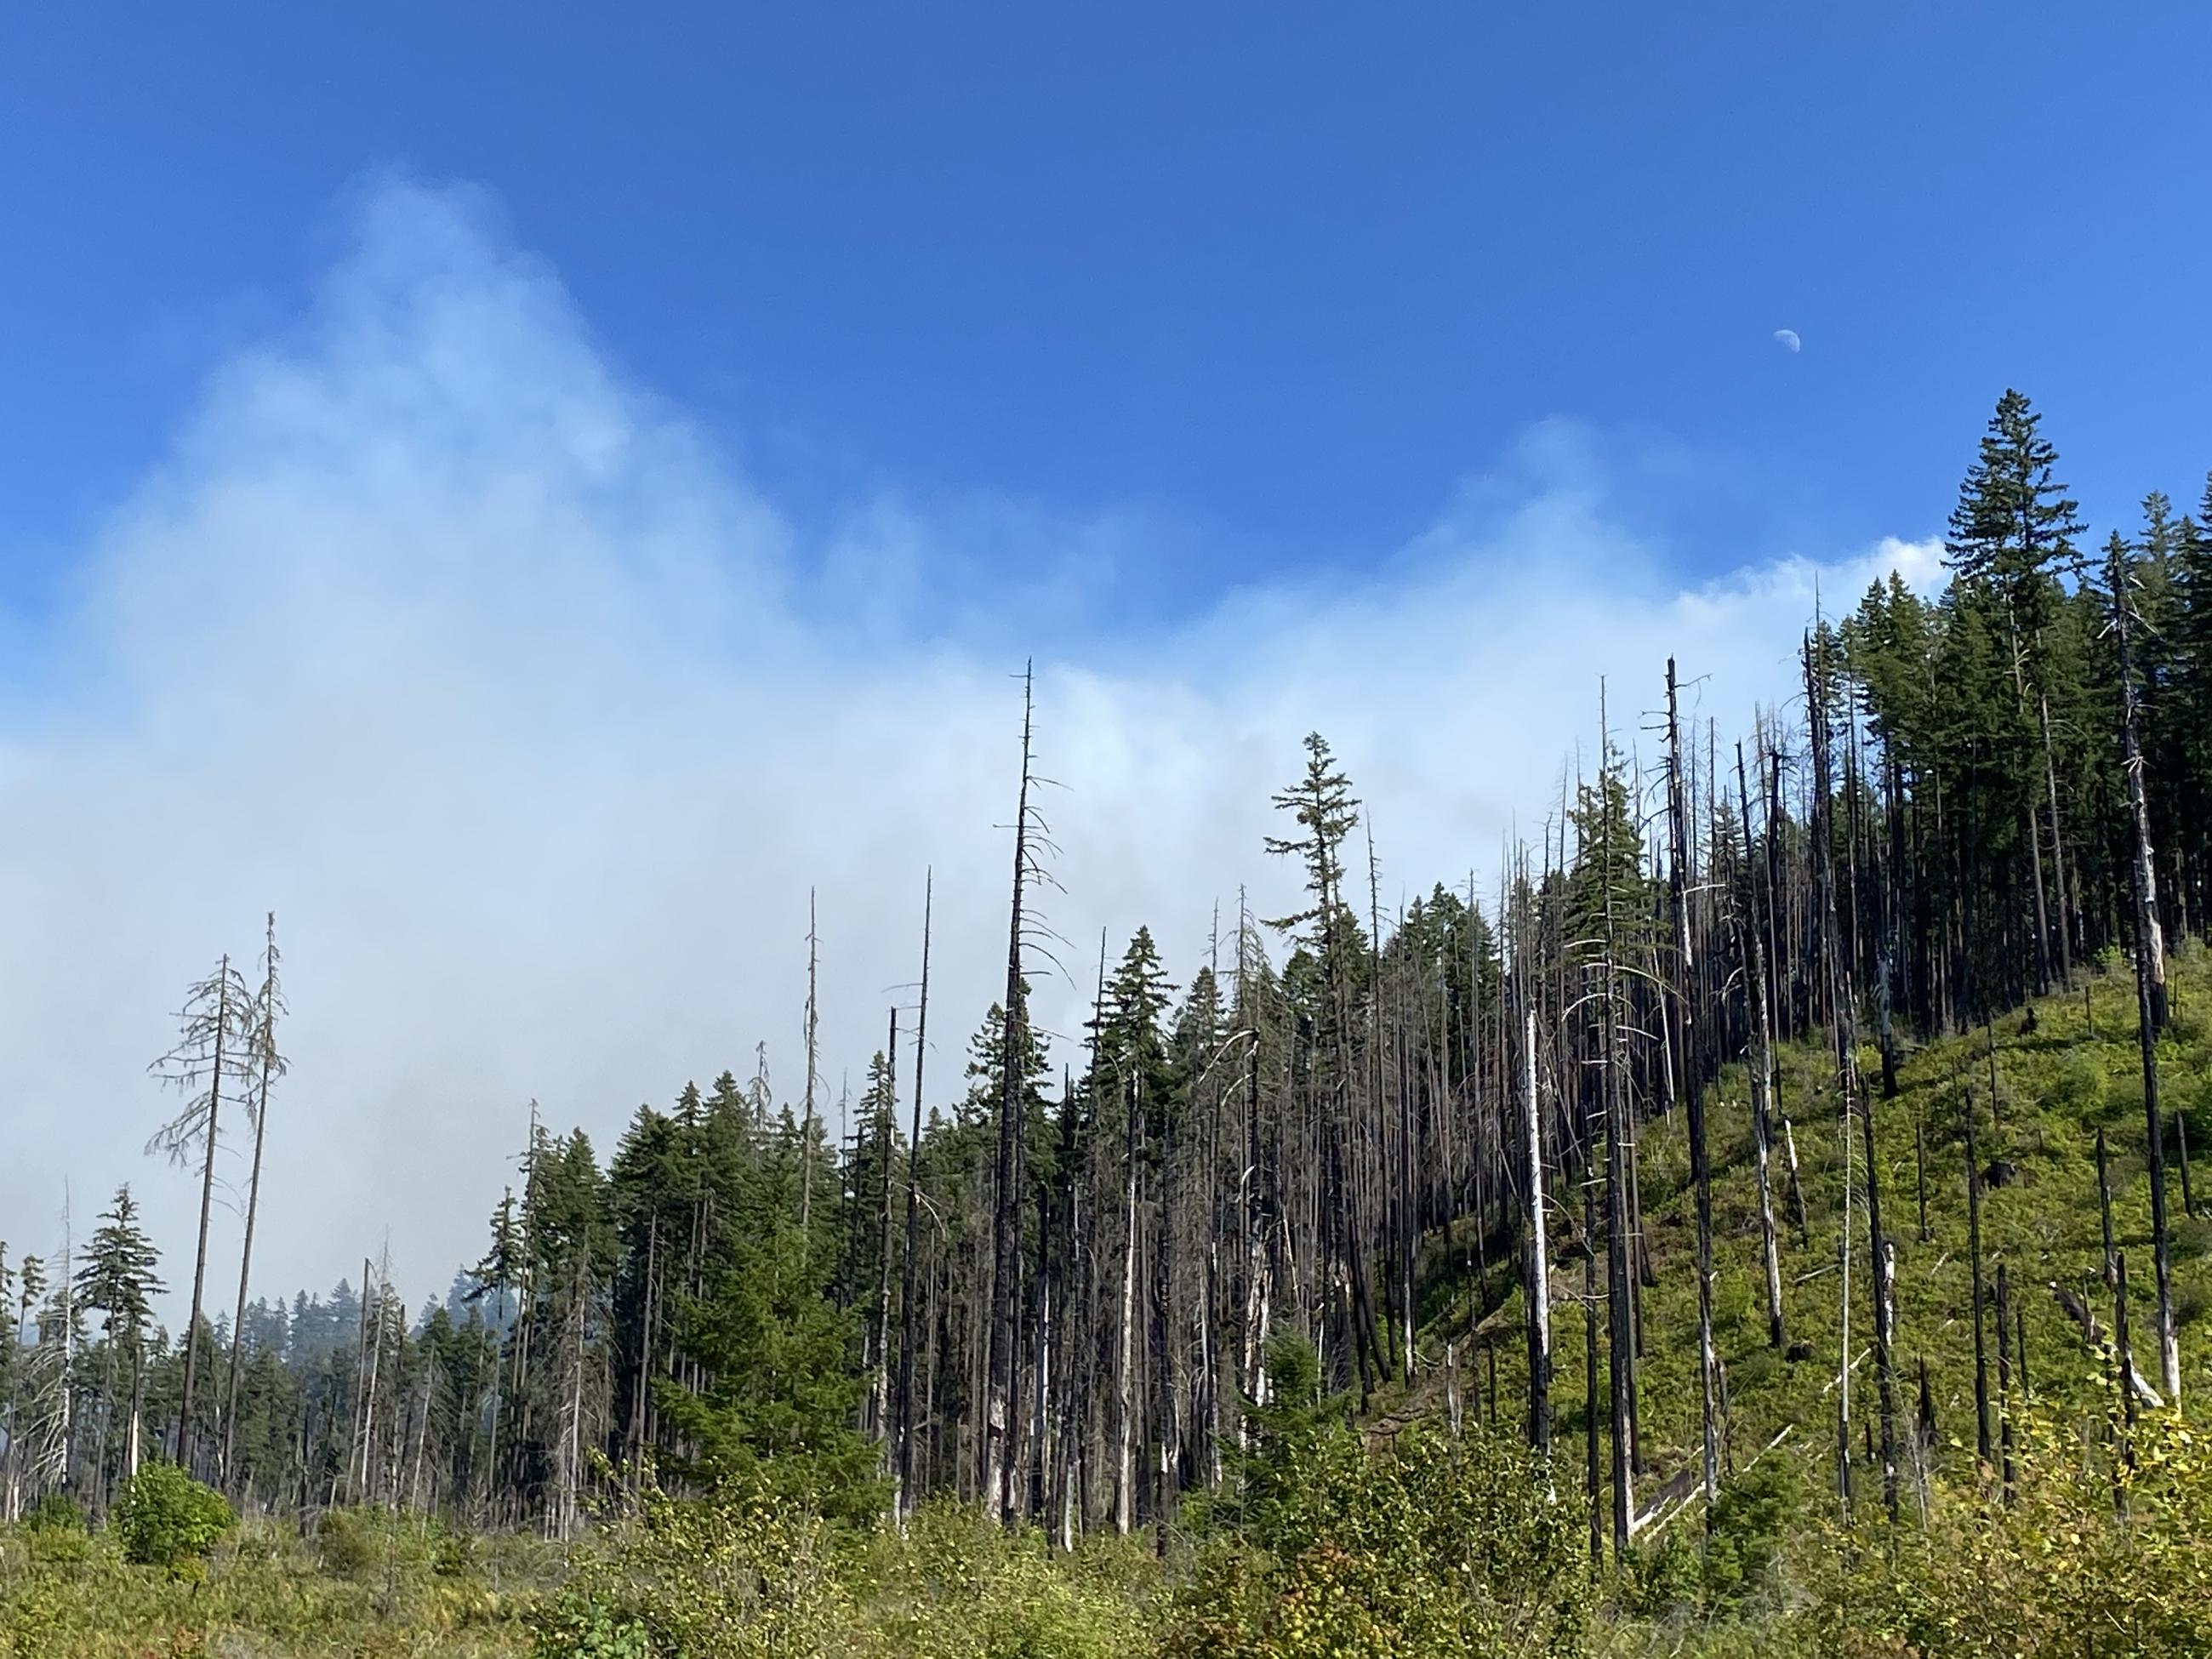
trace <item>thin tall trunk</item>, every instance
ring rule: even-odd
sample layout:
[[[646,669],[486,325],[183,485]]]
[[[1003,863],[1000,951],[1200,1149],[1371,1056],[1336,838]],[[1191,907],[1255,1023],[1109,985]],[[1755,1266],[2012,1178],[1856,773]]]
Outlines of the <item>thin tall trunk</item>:
[[[1801,1236],[1801,1247],[1809,1250],[1810,1245],[1808,1214],[1802,1182],[1798,1157],[1794,1139],[1794,1131],[1790,1120],[1785,1115],[1782,1120],[1785,1158],[1789,1175],[1794,1219]]]
[[[2011,1394],[2011,1368],[2008,1335],[2008,1292],[2007,1264],[2001,1259],[1996,1267],[1995,1285],[1995,1318],[1997,1333],[1997,1370],[2001,1481],[2004,1501],[2009,1505],[2013,1498],[2014,1478],[2014,1440]]]
[[[1608,1376],[1611,1415],[1613,1540],[1616,1561],[1625,1559],[1632,1526],[1632,1468],[1637,1454],[1633,1396],[1636,1386],[1632,1301],[1634,1293],[1629,1252],[1632,1243],[1629,1207],[1627,1111],[1623,1062],[1624,1043],[1617,1006],[1620,981],[1615,945],[1610,836],[1610,810],[1602,812],[1600,855],[1603,930],[1601,1029],[1603,1059],[1600,1072],[1606,1139],[1608,1313]],[[1601,742],[1607,741],[1602,690],[1601,694]],[[1607,775],[1601,765],[1599,786],[1602,793]]]
[[[1753,1049],[1748,1061],[1756,1171],[1770,1346],[1779,1350],[1786,1346],[1778,1239],[1771,1188],[1774,1056],[1765,954],[1759,915],[1750,812],[1741,743],[1736,749],[1739,806],[1746,862],[1743,902],[1735,907],[1749,1003],[1747,1012]],[[1794,1149],[1790,1159],[1792,1185],[1796,1182]]]
[[[896,1470],[896,1433],[890,1418],[891,1360],[889,1353],[891,1287],[893,1162],[896,1150],[892,1126],[896,1098],[897,1012],[894,1006],[890,1012],[884,1095],[880,1108],[877,1129],[877,1161],[882,1185],[878,1207],[877,1279],[872,1325],[871,1431],[880,1437],[882,1465],[887,1474]]]
[[[1016,822],[1003,1030],[996,1181],[993,1220],[993,1261],[980,1477],[981,1495],[988,1513],[1009,1517],[1013,1499],[1008,1444],[1014,1381],[1019,1236],[1018,1164],[1028,1035],[1022,963],[1024,892],[1030,862],[1028,796],[1031,780],[1033,691],[1032,671],[1025,665],[1020,772]]]
[[[2039,713],[2044,755],[2052,854],[2052,870],[2057,904],[2057,937],[2061,981],[2071,981],[2071,912],[2066,873],[2065,848],[2061,825],[2053,744],[2047,695],[2039,692]]]
[[[1717,1364],[1712,1321],[1711,1204],[1701,1066],[1695,1054],[1694,968],[1687,892],[1688,830],[1681,770],[1675,663],[1670,656],[1667,667],[1671,898],[1676,932],[1676,957],[1674,987],[1677,1001],[1676,1024],[1682,1035],[1679,1066],[1686,1085],[1686,1109],[1696,1210],[1702,1469],[1705,1500],[1709,1504],[1717,1498],[1718,1451],[1716,1436],[1716,1388]]]
[[[221,957],[218,975],[218,1000],[209,1087],[207,1116],[191,1305],[186,1328],[183,1374],[175,1447],[176,1462],[189,1470],[193,1467],[194,1426],[192,1422],[212,1200],[213,1175],[217,1147],[219,1111],[226,1071],[226,1047],[232,1030],[230,974],[228,953]]]
[[[805,1015],[805,1074],[804,1089],[800,1147],[801,1169],[800,1231],[802,1249],[811,1252],[811,1200],[814,1158],[813,1149],[818,1060],[817,1038],[817,936],[814,889],[809,888],[808,988]]]
[[[254,1138],[235,1310],[234,1316],[222,1416],[224,1436],[221,1467],[226,1481],[230,1478],[236,1442],[236,1406],[243,1347],[243,1331],[262,1169],[267,1110],[273,1077],[284,1065],[275,1047],[275,1020],[281,1004],[277,977],[278,957],[274,936],[274,915],[267,913],[264,981],[258,1002],[259,1022],[256,1042],[257,1087],[253,1110]]]
[[[1985,1467],[1991,1462],[1992,1450],[1989,1382],[1984,1338],[1985,1307],[1980,1224],[1981,1194],[1975,1128],[1975,1110],[1971,1089],[1965,1092],[1965,1149],[1968,1207],[1978,1456]]]
[[[1133,1524],[1135,1474],[1134,1299],[1138,1232],[1137,1182],[1137,1121],[1139,1082],[1133,1077],[1127,1099],[1124,1216],[1125,1233],[1118,1326],[1116,1532],[1127,1536]]]
[[[2163,956],[2137,720],[2138,698],[2130,653],[2132,602],[2128,570],[2116,537],[2108,568],[2113,599],[2122,694],[2124,757],[2136,842],[2130,876],[2136,927],[2135,958],[2140,1052],[2146,1119],[2161,1380],[2167,1400],[2178,1404],[2181,1379],[2172,1283],[2161,1110],[2159,1104],[2156,1037],[2166,1014]]]
[[[894,1500],[895,1513],[911,1514],[917,1494],[914,1468],[914,1383],[916,1334],[915,1264],[919,1243],[920,1195],[923,1061],[926,1056],[931,920],[934,870],[926,873],[924,932],[920,999],[915,1036],[916,1052],[910,1135],[908,1146],[904,1249],[902,1261],[901,1297],[901,1333],[897,1407],[898,1443]]]
[[[1595,1182],[1586,1166],[1582,1182],[1583,1195],[1583,1228],[1584,1328],[1585,1489],[1589,1513],[1590,1559],[1593,1578],[1601,1573],[1604,1559],[1604,1512],[1599,1499],[1601,1470],[1598,1390],[1600,1347],[1595,1261]]]
[[[2107,1286],[2115,1283],[2116,1255],[2107,1158],[2106,1137],[2101,1125],[2097,1131],[2095,1147],[2103,1254],[2101,1276]]]
[[[1536,1015],[1532,1008],[1524,1016],[1524,1093],[1528,1194],[1528,1210],[1525,1297],[1528,1310],[1529,1442],[1541,1455],[1549,1456],[1552,1432],[1550,1392],[1552,1369],[1548,1255],[1541,1138],[1536,1077]]]

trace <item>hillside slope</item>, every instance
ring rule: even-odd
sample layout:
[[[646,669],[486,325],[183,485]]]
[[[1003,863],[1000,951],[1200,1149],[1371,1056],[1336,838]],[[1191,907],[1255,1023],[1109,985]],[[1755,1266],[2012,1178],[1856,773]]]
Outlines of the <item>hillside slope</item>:
[[[1899,1420],[1911,1420],[1924,1364],[1936,1426],[1934,1478],[1970,1476],[1974,1465],[1974,1371],[1965,1146],[1965,1103],[1972,1098],[1984,1188],[1981,1229],[1988,1285],[2005,1264],[2015,1321],[2024,1317],[2027,1385],[2037,1409],[2063,1418],[2104,1411],[2097,1354],[2051,1292],[2054,1285],[2082,1298],[2109,1327],[2113,1300],[2104,1284],[2094,1140],[2106,1133],[2116,1245],[2128,1256],[2134,1358],[2143,1376],[2157,1377],[2145,1133],[2133,980],[2123,961],[2086,972],[2075,987],[1980,1030],[1911,1049],[1894,1098],[1881,1098],[1879,1060],[1869,1047],[1862,1060],[1875,1099],[1884,1228],[1897,1253]],[[1802,1235],[1793,1219],[1778,1121],[1773,1173],[1788,1346],[1809,1343],[1812,1357],[1791,1360],[1768,1343],[1747,1077],[1730,1066],[1707,1095],[1713,1176],[1715,1339],[1724,1374],[1723,1468],[1740,1468],[1780,1437],[1820,1482],[1832,1485],[1845,1164],[1830,1054],[1810,1044],[1781,1050],[1779,1114],[1793,1125],[1808,1226]],[[1645,1236],[1657,1283],[1643,1293],[1638,1503],[1697,1460],[1699,1431],[1694,1223],[1686,1125],[1680,1111],[1644,1123],[1640,1150]],[[2212,1218],[2184,1215],[2176,1115],[2195,1149],[2212,1134],[2212,957],[2193,945],[2172,963],[2172,1020],[2159,1047],[2161,1101],[2168,1117],[2168,1202],[2185,1387],[2205,1387],[2203,1313],[2212,1301]],[[1464,1244],[1431,1238],[1420,1349],[1428,1363],[1412,1387],[1377,1399],[1380,1434],[1459,1389],[1465,1403],[1516,1421],[1527,1401],[1522,1303],[1513,1263],[1492,1263],[1478,1345],[1495,1351],[1469,1364],[1470,1279],[1456,1268]],[[1581,1467],[1586,1413],[1578,1200],[1555,1207],[1553,1238],[1555,1433],[1563,1461]],[[1855,1129],[1850,1144],[1851,1412],[1858,1491],[1879,1492],[1879,1424],[1864,1203],[1864,1148]],[[1450,1382],[1442,1363],[1449,1346],[1461,1361]],[[1992,1396],[1997,1382],[1993,1334],[1988,1359]]]

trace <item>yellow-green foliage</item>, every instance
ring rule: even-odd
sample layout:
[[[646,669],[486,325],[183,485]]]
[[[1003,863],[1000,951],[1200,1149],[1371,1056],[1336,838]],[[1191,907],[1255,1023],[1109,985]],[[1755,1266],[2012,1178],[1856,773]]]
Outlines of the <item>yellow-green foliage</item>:
[[[174,1465],[155,1463],[143,1468],[124,1486],[108,1520],[108,1529],[126,1563],[161,1567],[179,1575],[196,1576],[217,1543],[236,1528],[237,1517],[228,1500]]]
[[[1225,1531],[1161,1563],[1149,1540],[1099,1540],[1065,1556],[1032,1531],[1004,1531],[969,1510],[932,1508],[900,1531],[840,1531],[801,1511],[750,1503],[676,1504],[650,1494],[632,1515],[572,1547],[567,1579],[549,1589],[545,1547],[521,1539],[479,1540],[477,1562],[456,1571],[437,1528],[386,1516],[353,1517],[383,1565],[365,1579],[333,1577],[297,1529],[257,1524],[215,1552],[201,1583],[127,1563],[106,1534],[59,1559],[43,1552],[51,1528],[0,1533],[0,1659],[1395,1659],[1398,1656],[1600,1653],[1612,1659],[1954,1656],[2014,1659],[2173,1659],[2212,1652],[2212,1454],[2186,1417],[2146,1412],[2135,1436],[2136,1469],[2115,1463],[2112,1421],[2018,1416],[2014,1501],[1988,1484],[1939,1486],[1929,1522],[1889,1533],[1869,1503],[1850,1528],[1828,1519],[1831,1502],[1773,1477],[1739,1483],[1706,1532],[1694,1510],[1594,1591],[1581,1563],[1582,1492],[1571,1480],[1549,1497],[1518,1449],[1410,1429],[1392,1451],[1369,1457],[1347,1434],[1305,1467],[1315,1496],[1259,1538]],[[2189,1376],[2191,1400],[2212,1399],[2212,1367]],[[2126,1484],[2127,1519],[2115,1518],[2114,1468]]]
[[[648,1487],[629,1515],[577,1550],[574,1577],[532,1614],[536,1659],[1110,1659],[1146,1650],[1155,1563],[1132,1547],[1091,1544],[1071,1556],[1056,1555],[1034,1531],[1003,1529],[958,1508],[933,1507],[915,1516],[906,1529],[862,1535],[835,1528],[819,1516],[775,1499],[733,1495],[706,1502],[678,1501]]]
[[[874,1540],[867,1559],[869,1645],[855,1651],[922,1656],[927,1659],[1109,1659],[1145,1650],[1162,1571],[1148,1545],[1127,1540],[1091,1539],[1072,1554],[1059,1554],[1034,1530],[1007,1531],[963,1509],[936,1504],[914,1516],[903,1534],[886,1531]]]
[[[1547,1492],[1540,1465],[1518,1442],[1479,1432],[1456,1441],[1430,1424],[1415,1424],[1387,1454],[1370,1455],[1349,1428],[1305,1437],[1285,1448],[1285,1467],[1272,1472],[1284,1500],[1270,1506],[1258,1535],[1227,1541],[1204,1554],[1174,1608],[1163,1649],[1175,1659],[1332,1659],[1415,1653],[1449,1659],[1574,1652],[1580,1646],[1585,1607],[1580,1552],[1583,1510]]]
[[[532,1619],[539,1659],[629,1659],[630,1654],[684,1656],[684,1659],[757,1659],[840,1651],[832,1643],[854,1622],[854,1603],[837,1566],[836,1534],[819,1516],[768,1501],[684,1502],[647,1486],[631,1514],[615,1522],[605,1536],[580,1553],[574,1579]]]
[[[203,1655],[215,1659],[516,1659],[528,1650],[517,1611],[526,1599],[535,1601],[549,1563],[532,1540],[498,1540],[483,1565],[464,1577],[441,1577],[399,1554],[371,1583],[336,1578],[322,1571],[316,1549],[295,1527],[252,1522],[212,1552],[198,1581],[125,1561],[111,1533],[95,1534],[58,1558],[50,1547],[55,1534],[21,1530],[0,1534],[0,1659],[181,1659]],[[431,1537],[422,1523],[382,1517],[386,1527]]]
[[[2175,1659],[2212,1653],[2212,1462],[2203,1439],[2177,1414],[2160,1412],[2142,1424],[2125,1521],[2116,1516],[2112,1462],[2106,1448],[2085,1444],[2073,1429],[2033,1417],[2019,1423],[2019,1474],[2010,1505],[1995,1491],[1948,1494],[1929,1527],[1907,1528],[1893,1541],[1869,1522],[1852,1532],[1828,1531],[1803,1549],[1796,1564],[1802,1603],[1772,1632],[1784,1651],[1840,1656],[1931,1654],[2057,1659]]]

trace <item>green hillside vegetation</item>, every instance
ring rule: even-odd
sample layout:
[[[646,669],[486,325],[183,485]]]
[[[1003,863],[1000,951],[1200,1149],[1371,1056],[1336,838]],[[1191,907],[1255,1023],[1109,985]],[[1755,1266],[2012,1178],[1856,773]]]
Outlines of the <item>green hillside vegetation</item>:
[[[1915,1048],[1899,1067],[1897,1097],[1880,1098],[1878,1056],[1869,1046],[1861,1060],[1875,1105],[1885,1228],[1896,1249],[1901,1411],[1917,1411],[1920,1364],[1925,1361],[1937,1429],[1934,1476],[1954,1482],[1975,1479],[1974,1370],[1964,1115],[1972,1103],[1980,1168],[2008,1164],[2017,1173],[1981,1194],[1986,1297],[2005,1263],[2015,1319],[2025,1316],[2027,1392],[2039,1412],[2057,1421],[2102,1420],[2110,1400],[2103,1359],[2051,1292],[2054,1284],[2082,1299],[2108,1337],[2112,1325],[2096,1171],[2096,1134],[2106,1132],[2114,1244],[2129,1260],[2134,1365],[2157,1379],[2142,1094],[2132,979],[2125,963],[2110,959],[2083,973],[2081,989],[2039,1000],[1980,1030]],[[1747,1077],[1740,1065],[1725,1069],[1708,1099],[1712,1156],[1716,1345],[1724,1369],[1728,1465],[1745,1467],[1780,1436],[1814,1484],[1832,1489],[1844,1175],[1832,1054],[1802,1042],[1778,1048],[1781,1113],[1792,1121],[1809,1228],[1808,1243],[1793,1222],[1784,1159],[1774,1165],[1788,1342],[1810,1344],[1812,1356],[1792,1363],[1768,1344]],[[1647,1237],[1656,1282],[1644,1291],[1640,1413],[1649,1488],[1697,1460],[1700,1433],[1693,1233],[1686,1136],[1680,1111],[1645,1123],[1638,1150]],[[2194,1149],[2212,1142],[2212,955],[2195,941],[2171,959],[2172,1018],[2158,1047],[2162,1107],[2167,1115],[2176,1311],[2185,1357],[2201,1354],[2212,1290],[2212,1217],[2180,1212],[2180,1133]],[[1444,1403],[1446,1347],[1465,1351],[1472,1310],[1470,1282],[1449,1269],[1466,1251],[1462,1237],[1430,1241],[1426,1261],[1437,1272],[1424,1308],[1423,1351],[1431,1362],[1414,1389],[1377,1402],[1384,1428]],[[1878,1431],[1868,1297],[1863,1144],[1855,1126],[1850,1139],[1854,1449],[1860,1498],[1879,1492],[1863,1437]],[[1585,1425],[1583,1317],[1577,1303],[1559,1300],[1553,1310],[1556,1451],[1579,1474]],[[1511,1262],[1492,1268],[1479,1340],[1494,1344],[1505,1422],[1526,1397],[1525,1309]],[[1579,1292],[1579,1210],[1562,1206],[1553,1231],[1554,1293]],[[1984,1338],[1991,1396],[1996,1389],[1994,1334]],[[1468,1369],[1457,1386],[1483,1386],[1485,1373]],[[1919,1231],[1923,1147],[1927,1232]]]

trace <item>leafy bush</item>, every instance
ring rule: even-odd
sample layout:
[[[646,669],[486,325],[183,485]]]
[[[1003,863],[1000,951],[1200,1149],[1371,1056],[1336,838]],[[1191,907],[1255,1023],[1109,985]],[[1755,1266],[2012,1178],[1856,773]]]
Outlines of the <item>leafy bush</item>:
[[[95,1550],[83,1508],[72,1497],[59,1492],[46,1494],[19,1522],[26,1553],[33,1562],[45,1565],[73,1565],[90,1559]]]
[[[476,1565],[477,1548],[473,1535],[441,1521],[433,1523],[431,1533],[431,1562],[433,1572],[441,1577],[459,1577],[471,1571]]]
[[[2069,1050],[2060,1063],[2051,1092],[2052,1101],[2084,1123],[2098,1121],[2105,1113],[2111,1091],[2111,1075],[2098,1052],[2079,1048]]]
[[[1241,1492],[1213,1512],[1214,1524],[1235,1523],[1243,1534],[1188,1584],[1170,1620],[1165,1651],[1177,1659],[1310,1659],[1414,1654],[1454,1659],[1573,1651],[1581,1643],[1583,1621],[1580,1510],[1548,1492],[1540,1461],[1515,1438],[1477,1431],[1456,1440],[1426,1422],[1402,1432],[1389,1453],[1373,1454],[1321,1393],[1310,1352],[1284,1343],[1271,1348],[1269,1374],[1276,1403],[1249,1412],[1255,1450],[1238,1460]]]
[[[51,1492],[43,1496],[21,1519],[20,1525],[27,1533],[87,1532],[88,1523],[84,1508],[73,1498],[62,1492]]]
[[[2212,1296],[2202,1282],[2191,1280],[2177,1285],[2173,1293],[2174,1318],[2177,1327],[2191,1326],[2200,1320],[2212,1304]]]
[[[376,1552],[370,1529],[360,1515],[349,1510],[326,1510],[318,1520],[315,1536],[318,1560],[322,1571],[334,1577],[354,1579],[365,1577],[375,1564]]]
[[[767,1499],[720,1498],[695,1502],[673,1499],[649,1483],[640,1492],[634,1512],[616,1522],[603,1543],[583,1552],[570,1582],[532,1614],[530,1620],[538,1659],[631,1659],[631,1656],[683,1656],[683,1659],[768,1659],[847,1650],[841,1634],[854,1627],[853,1601],[835,1570],[833,1534],[820,1516]]]
[[[1909,1653],[2022,1656],[2128,1655],[2133,1659],[2172,1659],[2212,1652],[2212,1557],[2202,1542],[2212,1531],[2212,1456],[2179,1415],[2166,1411],[2143,1417],[2124,1523],[2115,1520],[2112,1471],[2102,1458],[2085,1458],[2074,1426],[2023,1418],[2013,1504],[2006,1506],[1993,1491],[1951,1497],[1940,1524],[1884,1537],[1878,1520],[1866,1516],[1859,1535],[1817,1528],[1799,1555],[1802,1604],[1781,1624],[1774,1650],[1838,1656],[1838,1659]]]
[[[921,1659],[1114,1659],[1142,1652],[1149,1644],[1149,1607],[1161,1568],[1150,1549],[1136,1540],[1085,1540],[1072,1554],[1059,1553],[1034,1528],[1005,1529],[972,1510],[933,1504],[910,1518],[903,1534],[885,1531],[874,1540],[866,1563],[865,1624],[882,1651]]]
[[[237,1516],[222,1495],[194,1480],[173,1464],[149,1464],[124,1486],[107,1522],[127,1563],[161,1567],[179,1576],[193,1576],[218,1542],[237,1527]]]
[[[653,1650],[645,1626],[638,1620],[618,1617],[602,1602],[587,1596],[562,1596],[545,1608],[533,1622],[532,1659],[652,1659]]]
[[[2170,1008],[2166,1031],[2174,1042],[2185,1048],[2194,1048],[2203,1046],[2212,1026],[2205,1011],[2195,1000],[2185,1002],[2176,1001]]]

